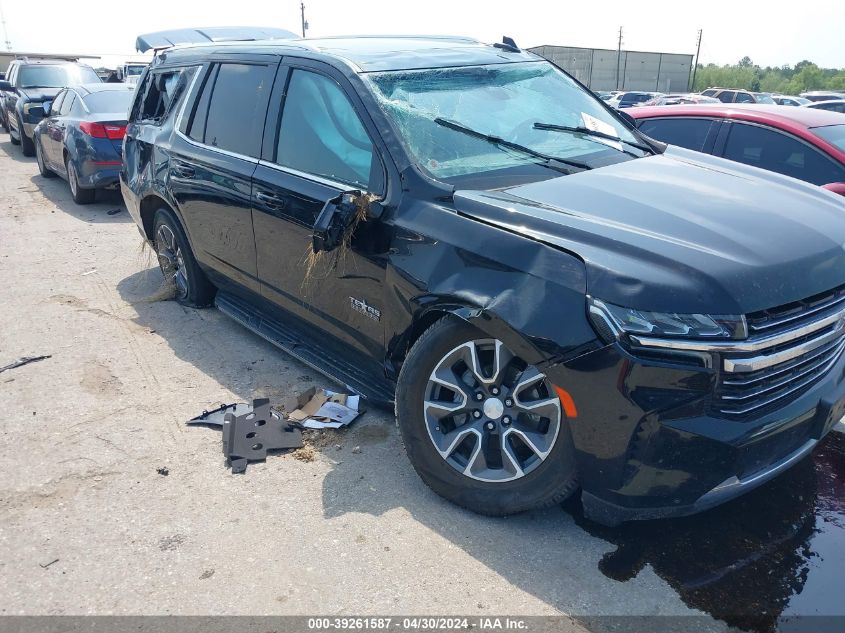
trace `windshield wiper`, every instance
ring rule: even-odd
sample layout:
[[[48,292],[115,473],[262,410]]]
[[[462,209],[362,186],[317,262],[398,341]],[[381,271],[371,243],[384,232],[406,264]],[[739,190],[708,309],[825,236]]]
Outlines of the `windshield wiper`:
[[[435,123],[442,126],[485,141],[491,144],[531,156],[542,160],[544,166],[571,174],[570,170],[562,169],[557,163],[563,164],[585,170],[593,169],[590,165],[579,161],[561,158],[546,154],[522,145],[503,139],[497,136],[480,132],[449,119],[439,117],[434,119]]]
[[[653,154],[654,150],[649,146],[625,140],[617,136],[594,130],[581,126],[568,126],[538,122],[534,122],[533,129],[556,131],[569,132],[586,136],[605,139],[622,143],[640,150],[646,152]]]

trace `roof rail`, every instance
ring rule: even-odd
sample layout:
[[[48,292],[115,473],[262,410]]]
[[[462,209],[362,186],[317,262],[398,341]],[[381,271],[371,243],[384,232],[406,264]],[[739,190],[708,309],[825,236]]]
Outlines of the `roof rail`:
[[[292,32],[283,29],[268,27],[210,27],[212,28],[188,29],[180,29],[151,33],[138,36],[136,40],[136,50],[142,53],[152,50],[155,52],[176,46],[196,44],[203,44],[219,42],[267,40],[271,39],[299,39],[299,36]]]

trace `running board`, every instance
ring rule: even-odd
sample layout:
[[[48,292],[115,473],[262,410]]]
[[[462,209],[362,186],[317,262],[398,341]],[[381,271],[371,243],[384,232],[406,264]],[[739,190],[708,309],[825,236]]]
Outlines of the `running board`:
[[[216,307],[223,313],[288,354],[334,381],[347,387],[366,399],[374,405],[393,408],[394,392],[386,378],[376,376],[328,352],[315,344],[295,326],[267,315],[243,300],[226,293],[218,292],[215,301]]]

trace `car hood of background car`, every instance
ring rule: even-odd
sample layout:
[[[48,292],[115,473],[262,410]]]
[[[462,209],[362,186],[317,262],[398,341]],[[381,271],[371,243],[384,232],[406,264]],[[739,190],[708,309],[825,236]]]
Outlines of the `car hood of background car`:
[[[498,191],[457,190],[454,195],[455,208],[463,215],[569,251],[586,262],[588,292],[597,298],[636,309],[690,313],[743,314],[788,303],[845,284],[845,199],[814,186],[773,173],[671,146],[664,154]]]
[[[53,99],[63,88],[34,87],[32,88],[28,88],[20,89],[20,95],[30,102],[38,102]]]

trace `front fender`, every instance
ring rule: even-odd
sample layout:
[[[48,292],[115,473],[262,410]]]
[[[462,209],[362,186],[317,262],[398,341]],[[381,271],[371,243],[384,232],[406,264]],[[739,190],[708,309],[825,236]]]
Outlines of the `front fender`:
[[[587,319],[586,300],[586,270],[583,262],[569,253],[499,228],[458,215],[447,207],[421,204],[403,211],[396,223],[392,252],[386,272],[387,312],[394,321],[387,324],[388,355],[395,369],[399,367],[408,348],[425,329],[444,314],[452,314],[470,323],[491,337],[498,338],[527,362],[537,365],[566,360],[601,346]]]

